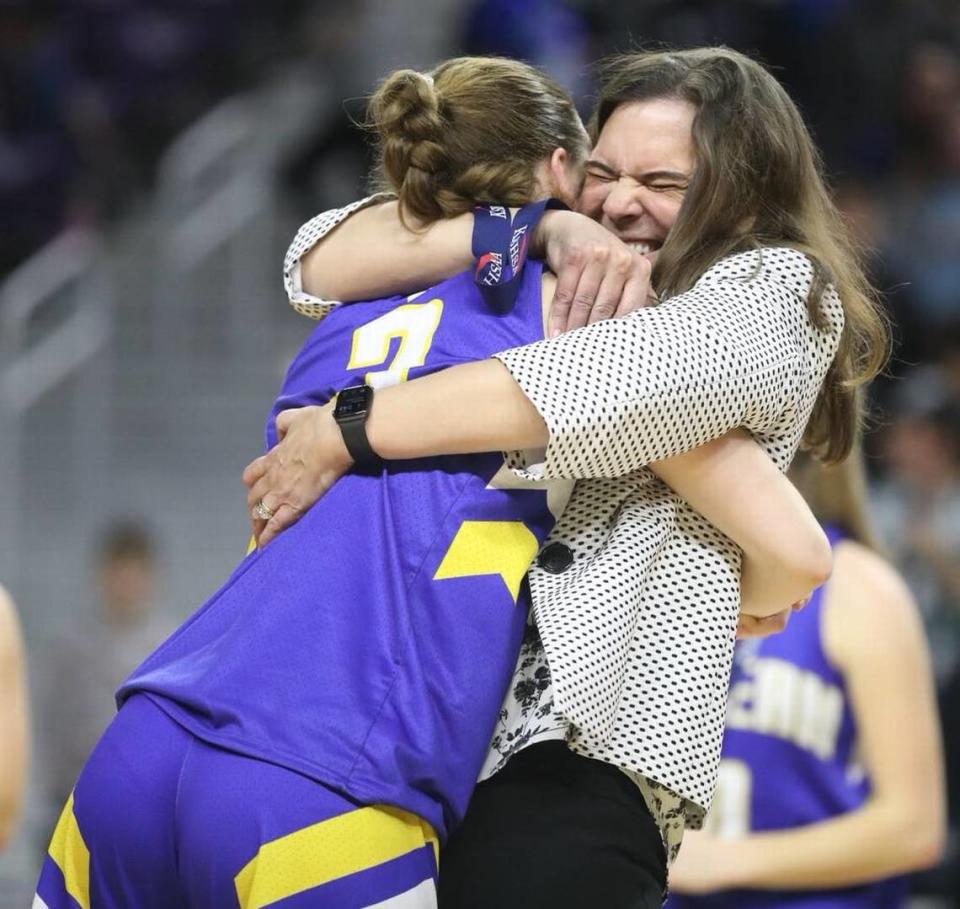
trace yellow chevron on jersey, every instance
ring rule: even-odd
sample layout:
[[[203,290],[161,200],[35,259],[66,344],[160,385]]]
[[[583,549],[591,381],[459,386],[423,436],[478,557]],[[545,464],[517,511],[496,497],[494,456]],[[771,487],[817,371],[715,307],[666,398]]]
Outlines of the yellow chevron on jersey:
[[[539,547],[536,536],[521,521],[469,521],[463,521],[434,576],[434,580],[439,580],[482,575],[499,575],[516,603],[521,582]]]
[[[71,793],[56,826],[49,848],[49,856],[59,868],[63,875],[66,892],[84,909],[90,909],[89,880],[90,854],[79,829],[74,812],[74,795]]]

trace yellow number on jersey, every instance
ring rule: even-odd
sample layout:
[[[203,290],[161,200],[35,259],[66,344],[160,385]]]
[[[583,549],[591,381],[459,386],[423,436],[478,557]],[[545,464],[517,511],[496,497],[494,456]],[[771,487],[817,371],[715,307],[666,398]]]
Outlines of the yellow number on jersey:
[[[397,384],[406,380],[410,369],[424,364],[443,310],[443,300],[435,299],[423,304],[405,304],[358,328],[354,333],[348,370],[384,364],[389,356],[391,341],[395,338],[400,338],[400,343],[396,353],[386,369],[368,372],[365,376],[365,383],[376,388]]]

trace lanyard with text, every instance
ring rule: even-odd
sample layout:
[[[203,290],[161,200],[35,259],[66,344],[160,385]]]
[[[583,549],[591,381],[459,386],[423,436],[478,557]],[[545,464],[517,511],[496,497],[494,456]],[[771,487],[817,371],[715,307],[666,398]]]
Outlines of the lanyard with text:
[[[511,221],[509,208],[498,205],[479,205],[475,207],[472,251],[475,258],[474,273],[475,282],[488,305],[497,312],[505,313],[511,309],[518,293],[531,238],[546,209],[567,209],[558,199],[546,199],[525,205],[518,210]]]

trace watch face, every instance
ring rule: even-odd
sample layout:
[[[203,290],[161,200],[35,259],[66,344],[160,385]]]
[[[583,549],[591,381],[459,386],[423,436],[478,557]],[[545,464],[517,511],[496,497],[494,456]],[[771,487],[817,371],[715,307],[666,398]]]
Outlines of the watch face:
[[[347,418],[367,412],[372,394],[372,389],[367,386],[353,386],[343,389],[338,393],[334,416],[338,419]]]

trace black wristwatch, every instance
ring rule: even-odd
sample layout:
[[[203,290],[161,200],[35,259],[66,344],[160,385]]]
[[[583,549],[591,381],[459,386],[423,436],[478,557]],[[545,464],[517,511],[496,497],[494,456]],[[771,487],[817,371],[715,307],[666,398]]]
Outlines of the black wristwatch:
[[[369,443],[366,432],[365,425],[372,407],[374,389],[368,385],[358,385],[345,388],[338,393],[334,412],[334,418],[340,428],[346,447],[356,466],[362,469],[379,469],[383,464],[382,459],[374,452]]]

